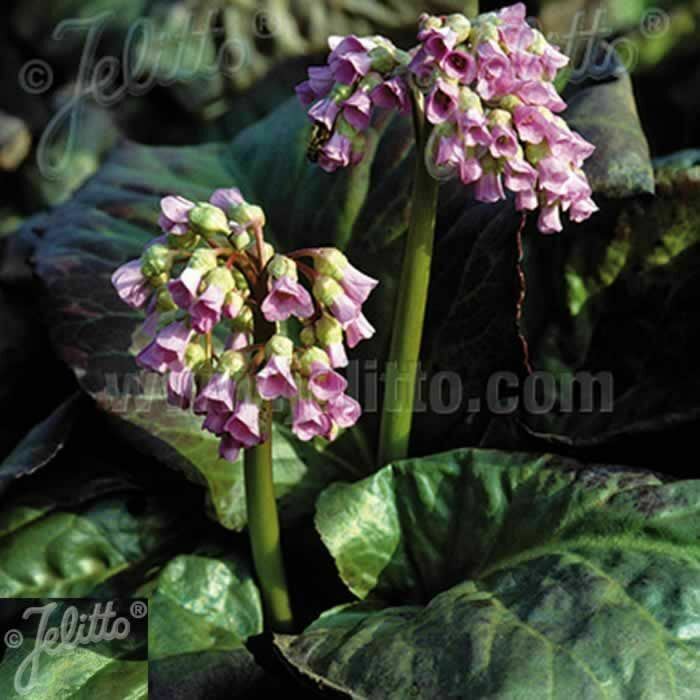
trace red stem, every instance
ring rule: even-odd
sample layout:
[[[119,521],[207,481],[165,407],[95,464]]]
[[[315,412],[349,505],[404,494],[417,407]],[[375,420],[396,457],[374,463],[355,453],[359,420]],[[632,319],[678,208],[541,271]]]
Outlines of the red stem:
[[[523,211],[516,235],[517,255],[516,264],[516,268],[519,284],[519,292],[516,304],[516,309],[515,320],[518,337],[522,347],[523,355],[523,363],[528,374],[532,374],[533,370],[530,361],[528,343],[523,333],[521,323],[523,312],[523,308],[527,290],[526,279],[522,264],[524,254],[523,247],[522,234],[526,223],[527,213]]]

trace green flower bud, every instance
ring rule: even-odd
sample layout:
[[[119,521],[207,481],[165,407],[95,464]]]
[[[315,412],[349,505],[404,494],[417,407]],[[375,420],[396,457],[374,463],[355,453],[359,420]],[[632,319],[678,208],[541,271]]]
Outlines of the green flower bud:
[[[226,267],[217,267],[207,273],[204,277],[204,281],[207,287],[211,285],[215,285],[225,292],[231,291],[235,285],[232,273]]]
[[[207,360],[206,352],[199,342],[192,342],[186,347],[184,359],[186,366],[192,369],[196,368]]]
[[[233,289],[226,294],[223,307],[224,308],[224,312],[228,317],[233,318],[237,317],[241,310],[245,302],[243,295],[237,289]]]
[[[200,362],[194,369],[196,382],[199,389],[203,388],[207,384],[214,374],[215,370],[210,360],[205,360],[204,362]]]
[[[321,274],[339,280],[343,279],[344,272],[349,263],[346,256],[341,252],[334,248],[325,248],[314,258],[317,271]]]
[[[484,17],[484,21],[479,23],[478,27],[475,27],[472,33],[472,42],[477,45],[483,42],[490,41],[498,42],[499,38],[498,29],[495,21],[490,21]]]
[[[292,357],[294,349],[294,344],[291,339],[279,334],[275,334],[269,339],[265,347],[265,353],[268,358],[274,355],[286,357]]]
[[[498,125],[508,127],[512,125],[512,117],[510,113],[503,109],[492,109],[488,116],[488,125],[493,126]]]
[[[270,276],[275,279],[282,277],[290,277],[295,280],[298,280],[297,266],[294,260],[283,255],[276,254],[268,264],[267,269]]]
[[[483,114],[483,108],[482,101],[476,93],[468,87],[462,86],[459,91],[459,95],[458,102],[460,111],[465,111],[473,109],[477,110],[479,114]]]
[[[244,305],[236,318],[231,321],[231,327],[233,331],[252,332],[254,328],[254,315],[250,306]]]
[[[244,274],[238,269],[234,267],[231,271],[234,279],[235,287],[241,292],[245,295],[249,293],[249,285],[247,280]]]
[[[407,66],[411,62],[412,58],[411,54],[409,52],[398,49],[396,49],[395,53],[395,57],[399,65],[403,66]]]
[[[184,234],[180,235],[168,234],[167,239],[168,245],[171,249],[182,250],[186,250],[195,246],[199,241],[200,237],[194,232],[189,230]]]
[[[542,33],[537,30],[533,30],[534,34],[534,38],[533,41],[528,48],[528,50],[537,55],[541,55],[544,53],[548,43]]]
[[[328,98],[333,100],[338,103],[342,102],[349,98],[352,94],[354,90],[354,86],[339,83],[335,83],[328,96]]]
[[[274,256],[275,252],[274,247],[270,244],[264,241],[263,246],[263,255],[265,260],[268,260]],[[246,251],[256,257],[257,257],[258,251],[257,243],[254,239],[248,247]]]
[[[330,306],[337,297],[344,293],[342,288],[336,280],[326,276],[318,276],[314,282],[312,291],[317,300],[326,306]]]
[[[247,369],[247,361],[245,355],[240,352],[232,350],[227,350],[220,355],[217,369],[221,372],[233,378],[237,378]]]
[[[519,98],[514,95],[505,95],[500,101],[499,105],[502,109],[512,113],[515,109],[523,104]]]
[[[266,222],[265,216],[263,210],[259,206],[253,205],[243,202],[231,210],[231,220],[241,225],[246,226],[253,225],[264,226]]]
[[[495,159],[489,154],[485,154],[481,160],[481,164],[484,172],[486,173],[501,174],[505,167],[505,163],[500,159]]]
[[[389,47],[382,45],[375,47],[369,51],[369,56],[371,60],[371,70],[383,73],[388,73],[396,67],[397,63],[394,53]]]
[[[528,162],[537,166],[538,162],[550,155],[550,149],[548,144],[544,140],[539,144],[526,143],[525,148],[525,154]]]
[[[228,234],[229,230],[228,221],[225,213],[219,208],[209,203],[198,203],[189,211],[189,220],[194,230],[202,235],[207,236],[218,234]]]
[[[325,441],[332,442],[338,437],[340,430],[339,426],[333,422],[330,430],[326,436],[324,436]]]
[[[305,346],[309,346],[314,345],[316,341],[316,336],[314,330],[314,328],[310,325],[303,327],[300,333],[300,339],[301,343]]]
[[[324,350],[316,346],[313,346],[306,349],[298,356],[300,369],[303,376],[308,376],[311,374],[312,366],[317,363],[319,363],[325,366],[329,366],[330,362],[328,356]]]
[[[460,44],[466,41],[469,37],[471,30],[471,22],[462,14],[455,13],[447,16],[446,21],[446,25],[457,35],[456,44]]]
[[[166,286],[161,286],[157,292],[156,301],[156,310],[162,313],[164,312],[176,310],[178,308]]]
[[[171,251],[166,245],[160,244],[154,244],[145,250],[141,257],[141,270],[145,277],[150,278],[169,272],[172,265],[173,256]]]
[[[427,13],[421,16],[419,24],[419,28],[422,32],[424,30],[435,29],[440,29],[443,25],[443,21],[441,17],[433,15],[428,15]]]
[[[170,280],[169,274],[164,272],[164,273],[149,278],[149,282],[153,288],[159,288],[165,285]]]
[[[243,231],[230,236],[230,239],[233,245],[236,250],[241,251],[245,249],[251,242],[251,236],[247,231]]]
[[[320,344],[325,347],[333,344],[342,343],[343,339],[343,332],[342,325],[333,317],[325,314],[315,323],[315,334]]]
[[[188,265],[191,269],[201,272],[205,272],[217,267],[217,255],[210,247],[202,247],[195,250],[189,260]]]

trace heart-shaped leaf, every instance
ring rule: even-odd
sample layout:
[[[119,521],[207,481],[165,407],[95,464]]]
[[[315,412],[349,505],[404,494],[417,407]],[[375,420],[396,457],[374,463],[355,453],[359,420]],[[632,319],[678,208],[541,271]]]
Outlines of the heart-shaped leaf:
[[[585,466],[562,458],[478,450],[462,450],[393,464],[357,484],[334,484],[319,497],[316,525],[349,589],[367,601],[330,610],[298,637],[278,637],[278,644],[288,660],[305,673],[327,685],[361,698],[425,697],[562,698],[694,697],[700,690],[700,615],[696,606],[700,590],[700,482],[664,483],[652,473],[601,466]]]
[[[181,698],[218,697],[232,693],[238,697],[262,681],[264,673],[244,646],[246,639],[262,633],[263,623],[261,600],[247,563],[236,555],[216,556],[200,547],[200,551],[176,557],[160,570],[156,578],[140,587],[136,595],[149,595],[149,655],[151,692],[155,698]]]

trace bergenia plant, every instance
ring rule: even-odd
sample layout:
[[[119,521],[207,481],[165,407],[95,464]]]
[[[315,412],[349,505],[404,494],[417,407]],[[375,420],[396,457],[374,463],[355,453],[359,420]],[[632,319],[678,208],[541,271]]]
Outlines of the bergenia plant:
[[[356,269],[338,249],[310,248],[280,255],[264,237],[264,211],[246,202],[237,188],[216,190],[207,203],[196,203],[177,195],[162,199],[159,224],[163,232],[147,245],[140,259],[128,262],[114,272],[112,281],[121,299],[132,307],[147,312],[141,333],[150,339],[135,359],[141,368],[166,376],[168,403],[203,417],[202,429],[218,436],[220,458],[233,462],[244,452],[247,510],[254,560],[271,628],[288,631],[292,621],[279,546],[279,527],[272,480],[271,450],[272,400],[288,405],[292,431],[301,440],[334,439],[342,429],[353,426],[361,414],[359,403],[346,393],[347,381],[337,370],[348,364],[345,346],[352,347],[375,332],[362,313],[362,305],[378,282]]]
[[[309,79],[296,88],[314,126],[309,156],[328,172],[360,162],[364,151],[364,137],[375,108],[393,109],[404,115],[412,111],[417,151],[412,207],[386,374],[387,379],[380,435],[379,464],[406,456],[410,434],[416,374],[425,309],[434,236],[438,183],[457,176],[478,201],[492,203],[506,198],[508,189],[523,220],[528,211],[539,210],[537,225],[543,234],[562,230],[561,211],[566,212],[572,221],[581,222],[597,210],[582,165],[595,147],[573,131],[559,115],[567,106],[553,85],[557,73],[569,60],[527,23],[525,6],[520,3],[471,19],[459,14],[420,17],[417,46],[405,53],[383,37],[359,38],[354,36],[331,38],[327,66],[309,68]],[[521,224],[517,242],[521,251]]]

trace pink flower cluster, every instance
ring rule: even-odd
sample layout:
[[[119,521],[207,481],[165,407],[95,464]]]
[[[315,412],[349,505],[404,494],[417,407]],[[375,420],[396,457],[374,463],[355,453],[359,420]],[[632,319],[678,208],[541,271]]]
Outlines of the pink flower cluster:
[[[135,359],[142,368],[167,376],[168,403],[204,416],[203,428],[220,437],[220,457],[235,462],[241,449],[253,447],[266,439],[263,413],[269,401],[286,398],[291,404],[292,430],[303,441],[319,436],[332,441],[341,429],[352,426],[360,416],[360,405],[346,393],[347,380],[335,370],[348,364],[345,345],[352,347],[375,332],[362,312],[362,305],[378,282],[353,267],[339,250],[328,248],[303,249],[285,256],[277,254],[263,238],[264,214],[260,208],[246,203],[237,188],[215,190],[208,203],[196,203],[175,195],[162,199],[159,223],[163,233],[147,245],[140,259],[125,263],[113,273],[112,282],[121,299],[131,307],[147,311],[141,334],[150,339]],[[279,325],[284,321],[286,331],[299,338],[297,344]]]
[[[582,165],[595,148],[572,130],[558,114],[567,107],[551,82],[569,60],[526,22],[525,6],[520,2],[496,12],[481,15],[472,22],[462,15],[435,16],[421,15],[417,45],[408,54],[392,49],[393,65],[372,64],[370,44],[376,47],[378,39],[360,40],[353,36],[334,41],[327,67],[309,69],[310,79],[297,88],[304,103],[312,105],[308,115],[331,136],[320,152],[319,164],[329,171],[353,163],[351,142],[343,139],[347,123],[361,131],[368,127],[372,105],[409,111],[411,91],[421,97],[426,120],[432,125],[426,158],[432,175],[438,180],[458,176],[465,185],[473,185],[475,199],[490,203],[506,198],[505,187],[514,193],[517,210],[539,210],[538,227],[544,234],[562,230],[560,211],[568,212],[571,221],[580,222],[597,210]],[[352,78],[350,92],[338,89],[341,78]],[[357,119],[356,110],[362,105],[362,120]],[[338,67],[350,61],[354,70]],[[333,157],[342,151],[343,157]]]
[[[410,59],[409,55],[400,51],[388,40],[382,37],[362,38],[352,35],[345,37],[330,37],[329,44],[331,51],[326,66],[308,68],[308,79],[297,86],[296,91],[303,104],[310,107],[307,115],[316,126],[318,136],[309,154],[328,172],[359,163],[364,154],[364,132],[369,126],[374,106],[395,109],[405,113],[410,111],[410,99],[407,85],[401,74]]]

